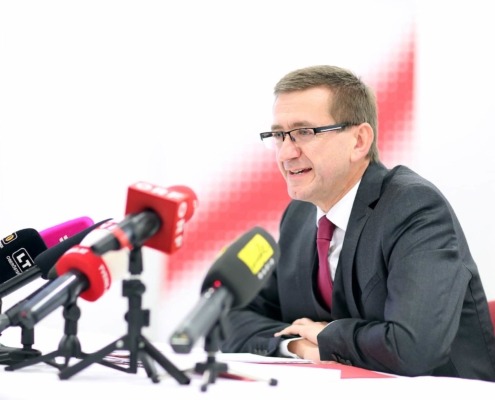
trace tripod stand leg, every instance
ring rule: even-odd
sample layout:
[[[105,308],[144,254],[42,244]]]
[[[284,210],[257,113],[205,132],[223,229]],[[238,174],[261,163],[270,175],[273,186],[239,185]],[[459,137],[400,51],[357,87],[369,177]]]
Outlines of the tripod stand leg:
[[[279,383],[276,379],[272,378],[263,378],[259,376],[250,375],[243,372],[237,372],[228,368],[227,373],[228,373],[237,377],[250,380],[253,381],[263,382],[263,381],[267,382],[270,386],[275,386]]]
[[[6,371],[12,371],[36,364],[40,362],[45,362],[49,364],[50,364],[51,359],[52,361],[56,356],[58,352],[59,351],[54,351],[54,352],[46,354],[47,355],[41,355],[38,357],[27,359],[24,360],[14,364],[10,365],[5,368]]]
[[[266,381],[271,386],[276,386],[279,382],[273,378],[263,378],[258,376],[250,375],[240,372],[236,372],[230,369],[226,363],[216,361],[214,354],[209,354],[205,362],[196,364],[194,371],[198,373],[203,373],[203,383],[200,388],[202,392],[206,391],[209,384],[215,383],[217,377],[218,377],[222,374],[227,374],[238,379],[242,379],[261,382]]]
[[[144,345],[142,349],[138,350],[138,354],[131,354],[130,359],[134,356],[142,362],[148,376],[154,383],[158,383],[160,380],[155,368],[151,361],[153,359],[158,362],[161,366],[181,384],[190,384],[190,378],[181,371],[166,358],[145,338],[141,336],[139,339]],[[128,337],[124,337],[117,340],[98,351],[87,355],[83,360],[61,371],[59,374],[60,379],[68,379],[76,373],[81,371],[92,363],[96,363],[126,372],[130,373],[134,373],[138,370],[136,365],[132,365],[128,368],[121,368],[102,359],[114,350],[124,348],[129,350],[129,346],[124,346],[128,341]]]
[[[0,364],[12,365],[25,360],[35,358],[41,356],[42,353],[38,350],[28,346],[24,346],[23,348],[17,348],[6,346],[0,343]]]
[[[206,392],[209,385],[214,383],[216,379],[216,377],[212,370],[206,370],[203,375],[203,382],[200,387],[200,389],[202,392]]]
[[[195,367],[195,372],[203,373],[203,383],[200,387],[201,392],[205,392],[209,385],[215,383],[217,377],[222,373],[227,372],[228,368],[227,369],[227,364],[223,363],[217,363],[213,358],[209,357],[205,363],[197,363]]]
[[[63,380],[69,378],[75,374],[75,373],[79,372],[91,364],[95,362],[100,362],[105,356],[109,354],[113,351],[118,348],[118,344],[123,339],[120,339],[115,341],[98,351],[94,353],[89,354],[79,362],[63,370],[59,374],[59,378]],[[106,363],[102,363],[103,365],[107,365]]]
[[[140,351],[139,354],[139,359],[140,359],[147,374],[151,379],[153,383],[157,383],[161,381],[160,380],[155,367],[152,362],[149,358],[147,354]]]
[[[141,337],[144,344],[144,350],[157,362],[172,376],[181,384],[190,384],[190,379],[185,373],[180,370],[172,363],[161,353],[145,338]]]

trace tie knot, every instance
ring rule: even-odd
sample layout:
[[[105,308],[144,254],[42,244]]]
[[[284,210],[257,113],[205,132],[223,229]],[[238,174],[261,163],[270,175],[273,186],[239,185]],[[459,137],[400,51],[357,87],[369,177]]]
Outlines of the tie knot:
[[[324,215],[319,219],[317,235],[317,239],[321,239],[330,241],[333,233],[334,227],[333,223]]]

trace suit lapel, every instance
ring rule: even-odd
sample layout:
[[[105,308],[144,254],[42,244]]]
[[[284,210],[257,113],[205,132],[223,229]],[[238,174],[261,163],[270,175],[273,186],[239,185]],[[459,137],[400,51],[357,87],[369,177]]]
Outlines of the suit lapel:
[[[359,313],[354,296],[353,289],[353,270],[356,248],[360,237],[367,220],[371,214],[376,203],[380,197],[380,193],[384,177],[388,171],[381,163],[372,163],[365,172],[357,192],[349,220],[339,261],[335,279],[333,298],[333,302],[334,306],[332,312],[333,318],[342,318],[354,316],[359,316]]]

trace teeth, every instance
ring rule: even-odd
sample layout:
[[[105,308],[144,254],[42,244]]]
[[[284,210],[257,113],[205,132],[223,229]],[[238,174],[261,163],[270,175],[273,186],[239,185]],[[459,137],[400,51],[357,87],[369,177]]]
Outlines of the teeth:
[[[299,174],[303,172],[305,170],[302,169],[300,170],[293,171],[290,173],[295,174]]]

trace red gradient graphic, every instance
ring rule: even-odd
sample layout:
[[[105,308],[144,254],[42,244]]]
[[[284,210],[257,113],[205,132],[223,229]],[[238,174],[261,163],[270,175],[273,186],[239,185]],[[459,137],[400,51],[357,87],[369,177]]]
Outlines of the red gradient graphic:
[[[412,140],[414,116],[415,80],[415,44],[414,35],[410,37],[405,37],[400,48],[394,49],[391,59],[384,65],[384,69],[375,74],[378,78],[373,84],[377,96],[379,115],[379,129],[378,143],[381,160],[387,165],[395,160],[404,160],[410,152],[410,144]]]
[[[186,280],[189,274],[202,276],[205,269],[209,267],[223,247],[234,241],[238,237],[255,226],[261,226],[277,238],[278,222],[289,200],[285,183],[276,165],[273,153],[266,150],[260,142],[260,147],[256,146],[244,150],[244,160],[256,160],[256,168],[229,168],[230,172],[218,177],[217,182],[211,183],[211,193],[205,193],[199,194],[199,206],[193,218],[185,225],[184,244],[180,251],[169,257],[165,284],[169,288],[173,287],[174,282]]]
[[[202,276],[224,246],[232,242],[243,233],[255,226],[261,226],[277,238],[279,220],[289,200],[285,183],[276,165],[273,153],[266,151],[261,144],[242,149],[242,156],[211,183],[208,193],[198,193],[199,206],[194,216],[185,228],[185,240],[182,249],[168,259],[165,278],[166,293],[176,285],[186,285],[194,277]],[[414,94],[415,80],[415,34],[405,35],[399,48],[392,50],[390,59],[385,60],[379,69],[370,70],[371,82],[377,96],[379,109],[379,145],[381,161],[390,167],[395,159],[402,160],[409,151],[413,133]]]

